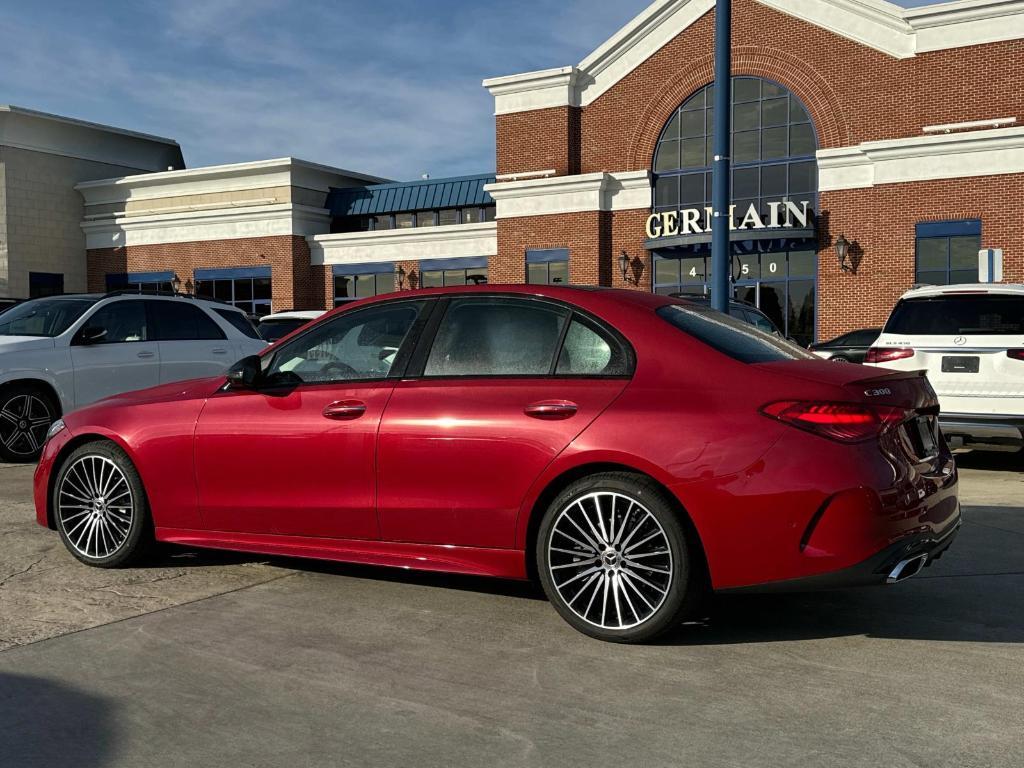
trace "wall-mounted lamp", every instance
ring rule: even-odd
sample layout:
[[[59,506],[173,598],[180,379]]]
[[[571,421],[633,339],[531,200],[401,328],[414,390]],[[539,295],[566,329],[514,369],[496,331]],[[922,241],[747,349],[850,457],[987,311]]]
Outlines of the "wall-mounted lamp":
[[[173,293],[178,294],[181,288],[182,282],[178,275],[175,273],[171,281],[171,285]]]
[[[395,272],[397,277],[398,283],[398,290],[404,290],[407,275],[405,270],[403,266],[400,264],[396,266]]]
[[[622,250],[618,259],[620,269],[623,280],[628,283],[632,283],[636,284],[636,279],[630,275],[631,260],[628,254],[625,250]]]
[[[847,260],[851,243],[846,239],[844,234],[840,234],[834,245],[840,268],[843,271],[852,271],[851,266],[847,264]]]

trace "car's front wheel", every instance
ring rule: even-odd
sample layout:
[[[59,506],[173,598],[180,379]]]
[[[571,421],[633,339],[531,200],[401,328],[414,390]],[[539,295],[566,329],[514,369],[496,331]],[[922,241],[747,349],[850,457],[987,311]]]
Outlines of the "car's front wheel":
[[[110,568],[123,566],[137,560],[144,554],[152,540],[146,496],[138,473],[127,454],[119,447],[109,441],[98,441],[78,446],[66,459],[59,470],[53,490],[52,503],[54,519],[63,543],[75,558],[91,566]]]
[[[13,383],[0,388],[0,459],[7,462],[29,462],[38,459],[49,428],[58,416],[58,409],[51,396],[39,386],[26,383]]]
[[[539,576],[547,596],[561,616],[579,631],[600,639],[617,642],[643,642],[653,638],[684,621],[698,605],[702,587],[696,551],[676,510],[653,480],[628,473],[601,473],[575,481],[553,500],[542,520],[537,541],[537,559]]]

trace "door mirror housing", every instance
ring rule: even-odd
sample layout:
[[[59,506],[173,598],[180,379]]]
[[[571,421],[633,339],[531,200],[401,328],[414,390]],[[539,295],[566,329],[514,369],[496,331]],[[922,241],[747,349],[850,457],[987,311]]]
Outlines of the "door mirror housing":
[[[82,345],[89,345],[101,342],[107,337],[107,329],[99,326],[87,325],[81,328],[77,333],[75,339],[75,343]]]
[[[229,387],[233,389],[253,389],[258,385],[262,377],[262,364],[261,357],[257,355],[251,355],[240,360],[229,368],[226,375]]]

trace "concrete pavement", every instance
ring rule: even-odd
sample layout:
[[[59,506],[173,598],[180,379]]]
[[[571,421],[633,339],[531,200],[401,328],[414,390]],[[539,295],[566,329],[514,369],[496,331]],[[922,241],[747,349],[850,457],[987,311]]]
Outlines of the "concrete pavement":
[[[0,468],[0,634],[10,647],[0,654],[0,764],[15,766],[321,766],[685,765],[702,766],[1020,766],[1024,747],[1024,488],[1019,465],[975,456],[962,461],[965,527],[943,560],[900,587],[793,596],[719,598],[709,623],[682,628],[658,646],[622,647],[593,641],[570,630],[530,585],[353,567],[213,555],[166,557],[160,567],[120,572],[93,571],[72,561],[55,536],[31,523],[25,468]]]

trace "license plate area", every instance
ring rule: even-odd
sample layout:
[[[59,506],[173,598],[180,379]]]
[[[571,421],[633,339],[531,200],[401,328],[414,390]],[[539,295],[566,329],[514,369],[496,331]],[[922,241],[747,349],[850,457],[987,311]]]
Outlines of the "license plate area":
[[[919,460],[927,460],[939,455],[939,443],[938,422],[935,416],[919,415],[905,422],[903,426],[903,434],[910,453],[913,457]]]
[[[980,358],[977,356],[944,356],[942,359],[941,368],[942,372],[947,373],[979,373]]]

